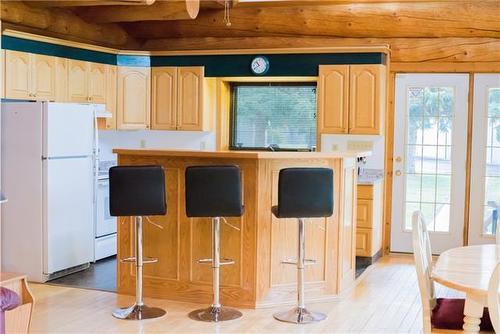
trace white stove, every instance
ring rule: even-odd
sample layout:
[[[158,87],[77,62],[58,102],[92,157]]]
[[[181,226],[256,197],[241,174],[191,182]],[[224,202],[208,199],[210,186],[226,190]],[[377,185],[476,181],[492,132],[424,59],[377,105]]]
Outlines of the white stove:
[[[116,240],[117,225],[117,221],[116,217],[111,217],[109,209],[109,168],[117,164],[113,161],[103,161],[99,163],[99,168],[97,176],[97,190],[96,209],[95,232],[95,243],[94,261],[96,261],[109,256],[116,255],[117,239]]]

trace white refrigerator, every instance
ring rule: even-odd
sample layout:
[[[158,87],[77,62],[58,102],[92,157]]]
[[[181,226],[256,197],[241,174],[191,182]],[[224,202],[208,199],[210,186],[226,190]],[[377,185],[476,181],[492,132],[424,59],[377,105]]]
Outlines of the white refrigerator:
[[[43,282],[86,267],[93,260],[94,218],[95,130],[95,115],[92,106],[81,104],[38,102],[2,102],[1,115],[2,126],[1,137],[1,165],[2,191],[9,200],[2,208],[1,255],[1,270],[26,273],[30,281]]]

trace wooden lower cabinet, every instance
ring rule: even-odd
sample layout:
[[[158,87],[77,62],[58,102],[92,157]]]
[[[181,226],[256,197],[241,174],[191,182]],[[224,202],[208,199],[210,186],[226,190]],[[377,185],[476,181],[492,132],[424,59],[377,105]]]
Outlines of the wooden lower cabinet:
[[[150,129],[150,102],[151,84],[150,79],[152,70],[148,67],[118,67],[117,84],[117,128],[127,130]]]
[[[358,185],[357,204],[357,211],[356,248],[356,256],[361,257],[368,257],[370,258],[376,256],[382,248],[382,236],[383,232],[382,219],[383,191],[382,193],[383,182],[377,180],[374,184],[368,185]]]

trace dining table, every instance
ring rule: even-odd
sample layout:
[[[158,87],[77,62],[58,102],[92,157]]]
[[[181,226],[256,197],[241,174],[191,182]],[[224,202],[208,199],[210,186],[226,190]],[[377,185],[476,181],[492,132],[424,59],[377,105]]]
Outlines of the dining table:
[[[466,297],[464,312],[464,319],[463,330],[467,333],[479,333],[480,329],[481,318],[483,314],[483,310],[487,305],[488,284],[491,276],[497,263],[500,262],[500,245],[490,244],[481,245],[467,246],[450,249],[440,254],[436,263],[433,268],[431,277],[436,282],[442,285],[465,293]]]

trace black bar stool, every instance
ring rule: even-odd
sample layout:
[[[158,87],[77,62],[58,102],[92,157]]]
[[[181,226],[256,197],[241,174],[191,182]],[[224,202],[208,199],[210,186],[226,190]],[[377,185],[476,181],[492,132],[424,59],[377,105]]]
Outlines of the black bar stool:
[[[164,215],[166,211],[165,178],[164,169],[160,166],[118,166],[110,168],[109,174],[110,196],[110,214],[113,216],[135,216],[135,257],[120,260],[123,262],[131,262],[135,263],[136,269],[136,300],[135,304],[127,308],[116,309],[112,313],[114,317],[122,319],[137,320],[156,318],[165,315],[166,311],[159,308],[145,306],[143,300],[143,288],[142,284],[143,276],[143,264],[158,262],[157,259],[151,258],[143,257],[143,240],[142,229],[143,225],[142,216],[157,215]]]
[[[275,319],[286,322],[298,323],[302,324],[320,321],[326,319],[326,315],[321,313],[308,311],[305,306],[304,297],[304,277],[305,265],[316,263],[315,260],[305,260],[305,242],[304,219],[316,217],[330,217],[333,213],[333,170],[326,168],[288,168],[280,170],[279,174],[278,197],[278,206],[272,206],[272,212],[278,218],[298,218],[298,255],[297,262],[283,261],[286,264],[292,264],[297,266],[298,306],[289,311],[274,314]]]
[[[234,264],[234,261],[229,259],[220,259],[220,223],[221,217],[233,217],[242,216],[244,210],[243,209],[241,198],[241,179],[239,166],[227,165],[225,166],[193,166],[186,168],[185,177],[186,205],[186,213],[188,217],[208,217],[212,218],[212,257],[209,259],[204,259],[197,261],[200,263],[208,263],[212,265],[213,281],[213,301],[210,307],[196,310],[189,313],[189,317],[195,320],[209,322],[216,322],[236,319],[242,316],[241,312],[235,309],[221,306],[219,295],[219,276],[220,266]]]

